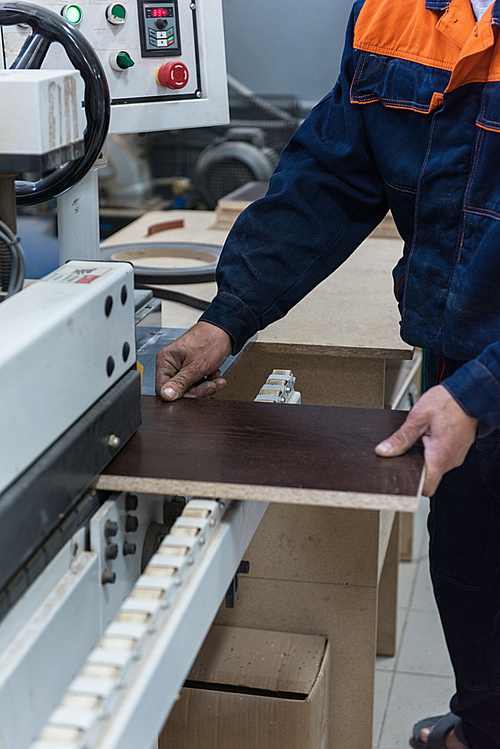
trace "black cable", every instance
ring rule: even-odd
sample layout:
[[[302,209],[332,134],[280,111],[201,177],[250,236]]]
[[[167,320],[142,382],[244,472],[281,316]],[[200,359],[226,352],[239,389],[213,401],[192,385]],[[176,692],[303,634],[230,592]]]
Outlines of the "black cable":
[[[206,271],[200,268],[195,268],[190,272],[188,268],[180,275],[177,268],[173,273],[166,269],[149,268],[138,266],[134,266],[134,275],[141,283],[148,284],[161,284],[176,285],[206,283],[215,281],[215,270],[210,269]]]
[[[23,251],[20,244],[20,240],[3,221],[0,220],[0,253],[1,257],[2,289],[7,291],[7,297],[11,296],[21,290],[23,286],[25,278],[25,260]],[[10,264],[6,259],[7,252],[10,257]]]
[[[145,284],[136,282],[135,287],[136,289],[152,291],[154,297],[180,303],[198,310],[205,311],[209,306],[211,302],[183,293],[159,288]]]

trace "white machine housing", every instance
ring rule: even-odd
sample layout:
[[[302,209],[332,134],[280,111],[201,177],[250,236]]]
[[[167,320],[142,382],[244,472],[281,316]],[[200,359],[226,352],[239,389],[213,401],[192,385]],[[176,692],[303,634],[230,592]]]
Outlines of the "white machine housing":
[[[44,154],[80,141],[83,137],[84,117],[81,107],[82,95],[82,80],[75,70],[56,71],[36,70],[0,70],[0,88],[2,105],[0,109],[0,154]]]
[[[228,103],[221,0],[149,0],[121,0],[117,3],[111,3],[107,0],[76,0],[82,17],[77,27],[89,41],[100,58],[109,83],[111,95],[111,114],[110,133],[131,133],[217,125],[228,123]],[[31,30],[17,26],[0,27],[0,67],[9,68]],[[169,62],[179,63],[187,73],[187,81],[180,80],[183,88],[171,89],[159,84],[156,71]],[[66,69],[71,66],[62,46],[53,44],[43,65],[45,69]],[[68,6],[63,2],[33,0],[37,4],[60,14]],[[117,54],[126,52],[134,64],[130,67],[122,69],[117,65]],[[125,19],[117,19],[111,11],[118,6],[124,9]],[[157,29],[155,23],[167,21],[165,29]],[[165,19],[151,16],[160,12],[166,14]]]
[[[0,493],[135,364],[135,351],[133,270],[130,264],[72,261],[26,289],[2,302],[0,306],[0,389],[3,406],[2,424],[4,437],[0,454]]]

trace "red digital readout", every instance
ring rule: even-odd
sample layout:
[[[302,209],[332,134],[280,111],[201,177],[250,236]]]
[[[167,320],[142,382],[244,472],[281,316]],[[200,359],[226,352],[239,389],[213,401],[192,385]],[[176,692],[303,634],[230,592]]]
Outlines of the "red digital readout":
[[[167,9],[165,8],[157,8],[152,10],[152,17],[163,17],[167,16]]]

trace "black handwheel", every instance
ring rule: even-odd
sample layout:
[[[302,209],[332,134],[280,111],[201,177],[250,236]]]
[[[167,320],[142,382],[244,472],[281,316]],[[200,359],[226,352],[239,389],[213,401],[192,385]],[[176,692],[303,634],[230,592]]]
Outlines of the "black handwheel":
[[[87,39],[73,26],[61,16],[45,8],[25,2],[0,2],[0,26],[24,24],[31,26],[32,33],[25,42],[11,68],[40,68],[51,43],[58,42],[63,46],[70,61],[82,76],[85,86],[84,102],[87,121],[87,126],[84,133],[84,155],[55,169],[34,182],[24,181],[16,181],[17,204],[30,205],[51,200],[65,192],[86,175],[100,154],[108,131],[110,115],[110,100],[109,89],[105,73],[99,59]]]

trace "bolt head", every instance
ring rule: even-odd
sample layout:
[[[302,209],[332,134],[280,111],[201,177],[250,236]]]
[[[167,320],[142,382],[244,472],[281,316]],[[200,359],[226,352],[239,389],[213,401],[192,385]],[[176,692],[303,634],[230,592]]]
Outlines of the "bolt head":
[[[196,93],[196,98],[201,98],[202,96],[202,92],[199,90],[197,90]]]
[[[117,522],[111,520],[107,520],[105,526],[104,530],[104,534],[106,538],[111,537],[117,535],[119,526]]]
[[[120,446],[121,442],[120,438],[116,435],[112,434],[108,436],[108,446],[114,449],[118,448]]]
[[[138,517],[134,515],[127,515],[125,522],[125,531],[128,533],[134,533],[138,530],[139,522]]]
[[[108,543],[105,548],[105,558],[108,560],[113,560],[117,558],[118,554],[118,545],[115,543]]]

